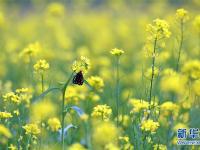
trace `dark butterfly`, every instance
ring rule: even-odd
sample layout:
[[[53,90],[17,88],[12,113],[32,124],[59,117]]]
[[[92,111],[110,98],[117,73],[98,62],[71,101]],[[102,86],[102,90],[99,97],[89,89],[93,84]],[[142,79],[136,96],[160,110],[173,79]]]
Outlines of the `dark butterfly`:
[[[79,72],[74,76],[73,80],[73,84],[83,85],[84,80],[83,75],[81,70],[80,72]]]

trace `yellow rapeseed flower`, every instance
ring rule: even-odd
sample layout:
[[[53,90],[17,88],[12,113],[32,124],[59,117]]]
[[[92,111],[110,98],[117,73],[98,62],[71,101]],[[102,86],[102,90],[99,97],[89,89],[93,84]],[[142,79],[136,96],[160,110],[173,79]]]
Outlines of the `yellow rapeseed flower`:
[[[130,99],[129,102],[133,108],[131,112],[133,113],[137,113],[143,110],[147,110],[149,107],[149,103],[146,101],[138,99]]]
[[[2,135],[7,138],[11,138],[12,136],[12,135],[8,128],[7,129],[4,125],[0,124],[0,135]]]
[[[33,135],[38,135],[40,132],[40,130],[37,124],[27,124],[21,128],[24,128],[26,132],[26,134]]]
[[[55,132],[59,130],[61,128],[61,124],[58,118],[52,118],[48,119],[48,126],[50,127],[51,131]]]
[[[182,68],[182,72],[187,75],[190,79],[200,79],[200,61],[198,60],[192,60],[188,61],[184,64]]]
[[[104,146],[110,143],[116,143],[117,141],[118,134],[118,130],[113,123],[109,122],[103,122],[95,126],[92,137],[93,143],[94,144],[96,149],[102,149],[106,148]]]
[[[193,82],[195,83],[192,84],[192,88],[195,95],[200,96],[200,79]]]
[[[41,46],[39,42],[37,42],[29,44],[26,48],[24,48],[20,54],[20,56],[24,58],[24,61],[28,63],[30,62],[31,57],[36,56],[37,53],[41,50]]]
[[[9,144],[11,145],[7,148],[10,150],[17,150],[18,149],[17,146],[16,146],[12,144]]]
[[[63,4],[55,2],[51,3],[50,3],[47,8],[47,13],[52,16],[59,17],[59,16],[63,16],[64,12],[65,14],[65,9]]]
[[[92,117],[97,118],[99,118],[105,121],[108,121],[109,120],[112,113],[112,109],[109,107],[111,106],[109,106],[105,104],[106,105],[97,105],[97,106],[93,108]]]
[[[151,35],[147,38],[150,40],[158,39],[157,40],[164,38],[169,38],[171,34],[171,32],[169,30],[169,25],[165,20],[159,19],[155,19],[154,21],[153,19],[153,24],[148,24],[146,28],[146,31]]]
[[[7,94],[3,95],[3,100],[6,102],[10,102],[10,101],[14,103],[19,104],[20,102],[20,97],[13,92],[8,92],[10,93],[5,93]]]
[[[88,80],[87,80],[92,87],[96,90],[99,91],[103,91],[104,83],[103,79],[97,76],[90,76],[92,77],[88,78]]]
[[[188,11],[182,8],[178,9],[176,11],[176,18],[177,20],[181,20],[183,22],[187,22],[185,21],[189,20]]]
[[[83,145],[82,147],[82,145],[78,143],[75,143],[68,147],[68,150],[86,150],[86,147],[85,149]]]
[[[142,121],[141,125],[141,129],[144,131],[148,131],[152,133],[154,133],[158,128],[160,126],[158,122],[154,122],[153,120],[149,119],[147,120]]]
[[[174,115],[178,115],[179,107],[178,105],[170,101],[167,101],[163,103],[163,105],[162,103],[160,107],[161,111],[162,113],[163,111],[163,115],[168,116],[168,115],[172,115],[172,113],[174,117]]]
[[[49,64],[46,60],[42,59],[40,60],[38,60],[36,64],[35,63],[34,68],[35,72],[42,73],[47,70],[49,69]]]
[[[7,112],[0,112],[0,119],[5,119],[12,118],[13,117],[11,113]]]
[[[153,145],[153,147],[154,149],[152,150],[167,150],[167,146],[162,144],[157,144]]]
[[[73,65],[72,66],[72,70],[77,73],[81,71],[83,74],[87,73],[90,67],[90,60],[87,58],[83,56],[81,56],[80,59],[74,61]]]
[[[113,49],[109,52],[113,55],[118,56],[122,56],[120,55],[124,54],[124,51],[120,49],[115,48]]]

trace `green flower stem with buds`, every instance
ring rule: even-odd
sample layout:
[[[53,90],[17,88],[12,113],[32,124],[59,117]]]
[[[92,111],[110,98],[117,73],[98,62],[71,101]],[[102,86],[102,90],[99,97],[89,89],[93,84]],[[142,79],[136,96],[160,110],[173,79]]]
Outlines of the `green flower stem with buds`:
[[[64,140],[64,120],[66,112],[65,111],[65,96],[66,90],[74,74],[74,72],[72,72],[71,76],[69,78],[66,83],[65,83],[63,88],[62,91],[62,107],[61,122],[61,134],[62,146],[62,150],[66,149],[65,148],[64,145],[65,147]]]

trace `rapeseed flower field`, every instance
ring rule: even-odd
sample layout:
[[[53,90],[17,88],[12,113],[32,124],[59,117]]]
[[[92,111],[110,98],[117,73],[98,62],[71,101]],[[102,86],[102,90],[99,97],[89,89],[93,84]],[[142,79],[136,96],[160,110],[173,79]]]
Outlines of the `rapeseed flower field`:
[[[200,150],[200,121],[199,117],[200,111],[200,0],[148,0],[111,0],[107,1],[101,0],[59,0],[46,0],[42,1],[36,0],[21,0],[17,1],[7,0],[0,0],[0,150],[137,150]]]

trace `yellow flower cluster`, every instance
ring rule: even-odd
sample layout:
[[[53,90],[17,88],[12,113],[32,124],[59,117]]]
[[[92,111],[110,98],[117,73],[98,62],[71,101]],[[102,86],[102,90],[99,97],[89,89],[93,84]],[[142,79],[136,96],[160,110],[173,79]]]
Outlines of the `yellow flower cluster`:
[[[192,84],[192,88],[195,95],[200,96],[200,79],[193,82],[195,83]]]
[[[49,64],[46,60],[42,59],[42,60],[37,61],[35,65],[34,66],[34,70],[39,73],[43,73],[45,71],[49,69]]]
[[[87,80],[92,87],[96,90],[102,92],[103,91],[104,83],[103,79],[97,76],[90,76],[92,77],[88,78],[88,80]]]
[[[12,118],[13,117],[11,113],[7,112],[0,112],[0,119],[5,119]]]
[[[86,150],[86,148],[84,148],[81,144],[77,143],[75,143],[71,145],[68,149],[69,150]]]
[[[111,106],[109,106],[105,104],[106,105],[97,105],[97,106],[93,108],[92,116],[96,118],[99,118],[105,121],[108,121],[109,120],[112,113],[112,109],[109,107]]]
[[[132,113],[137,113],[141,111],[146,110],[149,108],[149,103],[143,100],[137,99],[130,99],[129,102],[133,108],[131,112]]]
[[[122,56],[120,55],[124,54],[124,51],[120,49],[115,48],[113,49],[109,52],[113,55],[118,56]]]
[[[31,57],[36,56],[37,53],[39,53],[37,52],[41,50],[41,46],[39,42],[34,42],[36,43],[32,43],[30,44],[25,48],[23,50],[20,54],[20,56],[24,58],[25,62],[28,62],[26,63],[30,62]]]
[[[48,100],[44,100],[46,101],[41,101],[32,105],[30,109],[30,116],[31,114],[30,120],[33,122],[37,122],[35,121],[39,122],[44,121],[44,120],[50,118],[48,117],[53,117],[55,115],[56,109],[55,105],[51,102]]]
[[[94,144],[100,149],[104,149],[106,144],[112,143],[116,143],[117,141],[118,134],[118,130],[113,123],[109,122],[104,122],[102,123],[101,123],[96,126],[95,125],[94,131],[92,137],[93,141],[93,145]]]
[[[176,18],[177,20],[181,20],[181,22],[187,22],[185,21],[189,20],[188,11],[182,8],[178,9],[176,11]]]
[[[2,144],[6,144],[7,140],[7,139],[12,137],[12,135],[9,129],[4,126],[5,125],[0,124],[0,135],[1,139],[0,142],[0,146]]]
[[[122,150],[133,150],[134,148],[132,144],[131,144],[128,136],[122,136],[124,137],[120,136],[119,139],[120,145],[123,145],[119,148]]]
[[[12,144],[9,144],[11,145],[7,148],[10,150],[18,150],[17,146],[16,146]]]
[[[3,98],[4,102],[9,102],[10,101],[14,103],[19,104],[20,102],[20,97],[16,94],[13,92],[8,92],[10,93],[6,93],[4,96],[3,94]]]
[[[106,147],[103,149],[108,150],[121,150],[117,147],[119,146],[114,145],[116,144],[110,143],[104,146]]]
[[[26,134],[33,135],[38,135],[40,132],[40,130],[37,124],[27,124],[21,128],[24,128],[26,132]]]
[[[147,38],[150,40],[158,39],[157,40],[164,38],[169,38],[171,34],[171,32],[169,30],[169,24],[164,20],[159,19],[155,19],[154,21],[153,19],[153,24],[148,24],[146,28],[146,31],[150,33],[150,36]]]
[[[144,131],[151,131],[149,132],[154,133],[158,128],[160,126],[158,122],[154,122],[153,120],[149,119],[147,120],[142,121],[141,125],[141,129]]]
[[[50,127],[51,131],[55,132],[59,130],[61,128],[61,124],[58,118],[52,118],[48,119],[48,126]]]
[[[173,115],[171,114],[176,115],[177,115],[179,110],[179,106],[176,104],[170,101],[168,101],[164,102],[163,104],[161,104],[160,108],[163,113],[163,115],[168,116],[169,115]]]
[[[185,77],[178,74],[171,72],[172,73],[167,72],[170,74],[165,74],[167,75],[162,76],[160,84],[161,90],[165,92],[171,92],[179,94],[185,93],[184,92],[187,80]]]
[[[152,150],[167,150],[167,146],[162,144],[157,144],[153,145],[153,147],[154,149]]]
[[[198,79],[200,79],[200,61],[198,60],[191,60],[187,62],[186,62],[183,67],[182,70],[183,73],[187,75],[190,79],[195,79],[193,80]]]
[[[49,4],[47,8],[47,13],[52,16],[58,17],[63,15],[65,11],[65,10],[64,6],[60,3],[55,2],[50,4]]]
[[[197,32],[200,32],[200,15],[196,16],[193,22],[195,29],[196,27]]]
[[[75,61],[74,62],[72,66],[72,70],[77,73],[81,71],[82,71],[83,74],[87,73],[88,69],[89,71],[90,65],[90,60],[87,58],[83,56],[81,56],[80,59],[79,59]]]

